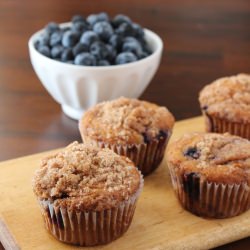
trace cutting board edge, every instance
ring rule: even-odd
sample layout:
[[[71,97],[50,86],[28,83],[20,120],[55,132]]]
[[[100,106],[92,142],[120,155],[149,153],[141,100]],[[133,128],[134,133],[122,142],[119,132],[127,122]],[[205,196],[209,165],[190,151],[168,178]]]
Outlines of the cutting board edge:
[[[0,241],[3,246],[5,250],[19,250],[21,249],[18,244],[14,236],[9,229],[7,225],[7,222],[6,224],[3,217],[0,213]]]

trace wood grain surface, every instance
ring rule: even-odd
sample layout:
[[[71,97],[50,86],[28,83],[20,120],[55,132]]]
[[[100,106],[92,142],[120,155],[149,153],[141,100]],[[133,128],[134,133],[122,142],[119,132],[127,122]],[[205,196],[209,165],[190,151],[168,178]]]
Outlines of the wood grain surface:
[[[184,210],[179,204],[173,192],[165,159],[164,159],[160,167],[152,174],[145,178],[145,185],[136,210],[132,225],[124,236],[110,244],[99,247],[83,248],[86,249],[104,249],[116,249],[125,250],[134,248],[139,250],[150,249],[160,250],[169,249],[205,249],[219,246],[245,237],[250,236],[250,211],[246,212],[241,215],[228,219],[206,219],[195,216]],[[38,205],[31,188],[31,180],[35,170],[37,168],[41,158],[48,155],[48,152],[43,153],[4,162],[0,164],[0,180],[1,188],[0,197],[1,203],[0,210],[0,214],[6,225],[5,227],[0,227],[0,235],[6,234],[8,237],[0,237],[4,245],[9,245],[8,249],[18,249],[18,245],[22,249],[45,249],[49,250],[58,249],[78,249],[69,245],[60,243],[47,233],[44,227]],[[172,139],[178,137],[187,131],[203,131],[203,118],[195,118],[176,123],[176,125]],[[10,241],[10,237],[6,233],[7,227],[15,238],[17,243],[13,247],[13,241]]]
[[[133,20],[154,31],[160,35],[164,42],[164,52],[160,67],[152,82],[141,98],[167,106],[174,114],[178,120],[200,114],[197,98],[198,93],[202,86],[221,76],[230,75],[242,72],[249,72],[250,64],[250,0],[222,0],[218,1],[202,0],[182,0],[139,0],[133,1],[121,0],[117,1],[113,0],[100,1],[96,0],[70,0],[52,0],[34,1],[30,0],[14,1],[8,1],[0,0],[0,139],[0,161],[64,146],[74,140],[80,140],[79,134],[76,122],[66,117],[61,111],[59,105],[55,103],[40,83],[33,70],[29,60],[27,44],[29,37],[37,30],[41,28],[50,21],[63,22],[69,20],[72,15],[78,13],[86,15],[97,12],[106,11],[112,16],[118,13],[124,13],[130,16]],[[250,245],[250,238],[221,248],[219,249],[248,249]]]
[[[1,231],[0,238],[0,242],[2,242],[5,249],[12,250],[18,250],[20,249],[17,243],[10,232],[5,222],[0,218],[0,233]]]

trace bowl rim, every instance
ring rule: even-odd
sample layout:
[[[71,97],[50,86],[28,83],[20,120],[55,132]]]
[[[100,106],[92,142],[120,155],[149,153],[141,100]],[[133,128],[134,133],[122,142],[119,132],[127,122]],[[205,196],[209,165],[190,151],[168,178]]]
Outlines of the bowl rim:
[[[151,55],[137,61],[129,63],[119,65],[99,66],[88,66],[71,64],[64,62],[58,61],[54,59],[45,56],[35,49],[34,42],[38,36],[42,34],[44,32],[45,28],[43,28],[32,34],[30,38],[29,37],[28,45],[30,52],[31,53],[29,54],[34,53],[41,58],[48,61],[48,63],[53,63],[59,65],[63,65],[66,67],[70,67],[76,69],[98,70],[106,70],[104,71],[125,68],[129,66],[133,67],[136,64],[144,63],[145,62],[156,56],[157,55],[155,54],[162,53],[163,47],[163,42],[161,38],[161,37],[154,32],[148,29],[144,28],[146,38],[148,36],[156,42],[156,48]],[[72,23],[70,22],[63,22],[65,23],[60,23],[59,26],[63,28],[68,26]]]

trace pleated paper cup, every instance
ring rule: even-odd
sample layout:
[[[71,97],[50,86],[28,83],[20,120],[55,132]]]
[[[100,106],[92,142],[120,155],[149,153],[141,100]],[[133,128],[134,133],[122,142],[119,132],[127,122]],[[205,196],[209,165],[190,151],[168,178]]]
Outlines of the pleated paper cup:
[[[206,131],[208,132],[225,133],[227,132],[233,135],[235,135],[248,139],[250,139],[250,124],[248,123],[243,123],[231,122],[225,119],[223,119],[215,117],[209,115],[205,112],[203,112],[204,118],[205,116],[206,126]]]
[[[155,170],[160,164],[164,156],[165,150],[171,134],[169,131],[166,137],[161,137],[157,139],[150,140],[148,143],[136,144],[125,145],[113,144],[92,140],[92,139],[83,137],[83,141],[86,141],[101,148],[108,148],[112,150],[116,153],[123,156],[127,157],[134,162],[134,163],[144,176],[149,174]]]
[[[180,174],[175,171],[173,166],[169,162],[169,167],[171,178],[172,184],[176,195],[184,209],[185,209],[196,215],[204,217],[217,218],[227,218],[231,217],[236,216],[246,211],[250,208],[250,188],[247,183],[235,184],[225,184],[221,183],[209,182],[200,178],[198,174],[192,173],[187,174],[189,175],[180,176]]]
[[[90,246],[106,244],[122,236],[128,229],[133,218],[138,198],[142,190],[143,184],[143,179],[141,174],[140,186],[138,191],[127,200],[122,202],[117,206],[113,208],[99,211],[85,211],[71,210],[64,207],[56,206],[51,202],[47,200],[39,200],[39,203],[45,226],[49,233],[53,235],[58,240],[62,242],[80,246]]]

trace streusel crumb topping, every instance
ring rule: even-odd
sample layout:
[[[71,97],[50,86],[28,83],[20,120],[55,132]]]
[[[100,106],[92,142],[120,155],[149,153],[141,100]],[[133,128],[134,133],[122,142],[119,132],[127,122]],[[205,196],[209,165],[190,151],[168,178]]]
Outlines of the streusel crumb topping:
[[[174,122],[174,118],[170,112],[164,107],[160,107],[151,103],[134,99],[129,99],[122,97],[113,101],[100,103],[85,113],[83,118],[80,123],[80,128],[81,134],[94,139],[102,141],[105,140],[113,140],[119,143],[142,143],[146,135],[149,138],[155,138],[162,131],[167,132],[172,129]]]
[[[60,152],[49,156],[43,159],[40,167],[36,172],[33,181],[33,188],[35,193],[39,199],[46,199],[52,201],[56,204],[62,206],[73,207],[79,209],[93,209],[97,210],[114,206],[121,201],[126,200],[138,190],[140,183],[140,174],[132,162],[127,158],[118,155],[108,149],[100,149],[89,145],[81,144],[74,142]]]
[[[167,154],[169,162],[171,163],[182,172],[197,172],[201,174],[205,177],[211,180],[222,180],[225,182],[229,182],[233,180],[237,183],[240,182],[246,182],[250,183],[250,141],[239,137],[228,134],[202,133],[194,133],[190,134],[187,134],[169,146],[168,152]]]
[[[200,94],[199,99],[202,109],[209,114],[223,119],[227,119],[231,121],[238,122],[243,122],[250,123],[250,75],[244,74],[239,74],[235,76],[221,78],[210,84],[204,87]]]

